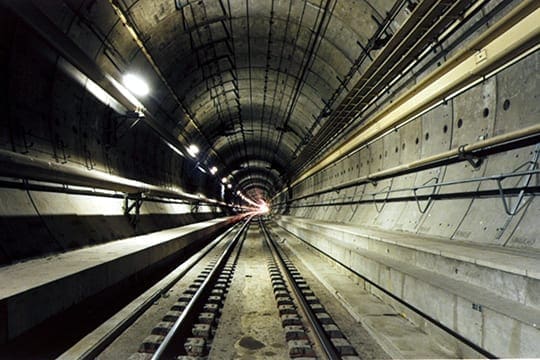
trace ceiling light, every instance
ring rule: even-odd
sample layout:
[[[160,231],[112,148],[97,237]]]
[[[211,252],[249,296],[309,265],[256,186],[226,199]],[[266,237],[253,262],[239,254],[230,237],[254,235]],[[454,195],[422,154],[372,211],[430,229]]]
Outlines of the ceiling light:
[[[212,175],[216,174],[218,170],[216,166],[214,166],[210,168],[210,172]]]
[[[144,96],[148,94],[149,92],[149,88],[147,84],[144,80],[137,76],[133,74],[126,74],[123,78],[123,82],[125,87],[132,93],[136,95]]]
[[[207,172],[205,169],[200,166],[197,166],[197,167],[201,172],[206,174]]]
[[[187,152],[193,157],[195,157],[199,152],[199,148],[195,145],[193,144],[188,147]]]
[[[228,180],[226,177],[223,177],[221,180],[222,183],[225,184],[229,181]]]
[[[228,189],[232,189],[232,184],[228,184],[227,187]]]

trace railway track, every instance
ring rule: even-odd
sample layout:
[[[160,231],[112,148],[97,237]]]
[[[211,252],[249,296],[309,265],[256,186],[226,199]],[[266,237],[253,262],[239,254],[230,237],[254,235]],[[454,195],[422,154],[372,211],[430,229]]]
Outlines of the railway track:
[[[316,296],[295,266],[277,245],[261,220],[259,218],[259,225],[269,250],[268,265],[269,272],[274,289],[275,296],[289,348],[289,357],[294,358],[317,358],[317,354],[321,354],[322,358],[335,359],[359,359],[358,354]]]
[[[250,218],[235,226],[215,240],[170,275],[166,284],[142,295],[136,311],[131,310],[119,315],[107,331],[98,329],[62,355],[60,359],[101,359],[128,358],[132,360],[232,358],[240,353],[251,355],[259,354],[257,349],[267,347],[263,358],[320,359],[359,359],[358,353],[294,264],[268,230],[263,220]],[[253,311],[248,311],[248,307],[263,297],[271,299]],[[261,289],[255,286],[268,282],[265,294],[255,293]],[[245,316],[261,316],[248,325]],[[238,262],[242,265],[242,273],[237,275]],[[221,320],[224,316],[228,319],[224,326]],[[235,283],[236,289],[229,295],[231,288]]]
[[[173,306],[170,311],[152,331],[156,339],[143,344],[138,353],[131,358],[141,358],[140,353],[145,353],[144,358],[149,358],[153,360],[162,359],[186,359],[199,358],[207,355],[211,346],[211,342],[219,320],[219,314],[225,300],[226,296],[242,244],[241,240],[250,221],[249,218],[240,228],[228,243],[223,252],[217,259],[211,261],[205,269],[189,287]]]

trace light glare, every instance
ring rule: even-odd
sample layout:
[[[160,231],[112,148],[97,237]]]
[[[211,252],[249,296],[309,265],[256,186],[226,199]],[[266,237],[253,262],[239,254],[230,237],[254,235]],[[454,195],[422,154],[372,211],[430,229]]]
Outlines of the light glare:
[[[228,182],[227,178],[225,177],[224,176],[221,180],[222,183],[225,184]]]
[[[198,154],[200,150],[199,149],[196,145],[193,144],[188,147],[187,152],[193,157],[194,157]]]
[[[213,176],[214,175],[216,174],[218,170],[216,166],[214,166],[210,168],[210,172]]]
[[[265,214],[269,212],[269,206],[263,201],[258,204],[258,210],[257,212],[261,214]]]
[[[144,80],[137,76],[133,74],[126,74],[123,78],[123,82],[125,87],[131,92],[136,95],[143,96],[147,95],[149,92],[149,88],[147,84]]]

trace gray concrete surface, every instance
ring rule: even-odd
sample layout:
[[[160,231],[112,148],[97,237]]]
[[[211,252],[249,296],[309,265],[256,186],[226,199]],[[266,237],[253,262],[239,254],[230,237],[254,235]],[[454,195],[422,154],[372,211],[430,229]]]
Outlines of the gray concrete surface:
[[[304,164],[301,157],[324,124],[335,122],[334,112],[391,39],[427,1],[405,2],[392,20],[386,18],[397,1],[277,1],[271,0],[189,1],[151,0],[129,1],[4,1],[0,2],[0,103],[4,112],[0,129],[0,149],[28,155],[45,161],[113,174],[230,202],[241,202],[236,191],[273,203],[272,213],[285,215],[291,231],[308,235],[321,249],[353,266],[361,266],[358,271],[496,354],[540,356],[534,344],[539,297],[537,261],[540,249],[538,175],[509,177],[516,169],[539,169],[535,156],[537,136],[517,148],[486,155],[477,169],[462,155],[461,161],[422,169],[300,200],[294,200],[321,189],[518,130],[537,125],[540,114],[540,56],[537,49],[525,55],[519,49],[503,58],[512,62],[476,81],[476,70],[492,60],[492,53],[471,45],[494,28],[499,36],[512,27],[497,25],[520,6],[528,6],[528,13],[511,19],[539,18],[536,2],[527,0],[473,2],[476,10],[454,15],[448,34],[433,40],[419,61],[400,73],[364,111],[352,110],[344,120],[352,126],[339,126],[319,155]],[[69,251],[137,235],[122,212],[119,200],[63,194],[69,184],[59,183],[54,191],[26,190],[28,175],[15,178],[0,178],[0,265],[31,259],[28,264],[39,264]],[[443,99],[427,111],[413,106],[404,110],[396,121],[404,126],[389,129],[378,137],[366,137],[359,147],[303,181],[289,187],[302,173],[300,166],[310,167],[354,133],[357,140],[368,133],[365,127],[405,100],[400,98],[418,84],[453,64],[452,58],[467,50],[474,66],[450,79],[476,83],[471,87]],[[202,209],[196,201],[188,205],[144,203],[140,232],[153,232],[231,214],[227,206]],[[121,99],[115,86],[130,71],[147,80],[151,94],[137,98],[140,104]],[[538,28],[535,24],[508,37],[498,50],[512,49],[519,34],[530,34],[530,46],[538,43]],[[517,194],[500,197],[497,182],[490,178],[470,183],[471,179],[503,174],[500,186],[513,191],[523,186],[527,191],[519,205]],[[456,181],[450,187],[415,189],[422,185]],[[201,149],[194,158],[185,151],[192,143]],[[520,209],[511,215],[504,210],[503,201]],[[43,302],[54,309],[64,307],[51,298]],[[334,223],[332,231],[321,227],[324,221]],[[440,302],[416,295],[432,293]],[[227,177],[232,189],[222,185],[221,178]],[[136,118],[143,105],[146,118]],[[1,284],[17,284],[11,276]],[[378,49],[363,50],[376,42]],[[388,27],[375,36],[388,19]],[[217,165],[217,175],[207,171]],[[417,202],[414,194],[427,196]],[[120,272],[129,272],[129,263]]]
[[[383,232],[356,226],[289,217],[277,218],[277,223],[312,246],[334,258],[345,266],[359,274],[490,352],[503,357],[536,357],[538,352],[540,313],[535,293],[538,286],[538,257],[535,253],[506,249],[479,249],[467,243],[447,245],[441,240],[421,238],[421,246],[415,247],[405,234]],[[522,276],[507,272],[507,259],[513,256],[520,261]],[[428,332],[424,319],[408,312],[410,319]],[[496,333],[509,341],[492,341],[491,336]],[[490,258],[489,267],[485,267],[480,260],[482,255]],[[370,288],[375,295],[384,295],[375,288]],[[516,327],[522,336],[514,337]],[[478,256],[470,257],[471,252]],[[496,267],[500,260],[501,268]],[[395,237],[400,241],[391,241]]]
[[[0,281],[3,285],[0,291],[0,300],[2,311],[2,327],[7,330],[3,334],[2,342],[11,339],[38,324],[42,321],[102,290],[112,286],[124,279],[165,259],[176,252],[193,243],[212,236],[220,229],[231,223],[232,218],[223,218],[121,240],[69,252],[49,258],[41,258],[0,268]]]
[[[283,359],[288,357],[288,351],[283,330],[274,297],[266,262],[266,250],[263,246],[261,235],[257,224],[252,224],[249,229],[241,251],[233,279],[224,305],[219,323],[209,356],[212,359]]]
[[[356,327],[364,327],[370,335],[347,337],[352,341],[373,337],[378,344],[394,359],[405,358],[413,359],[426,358],[478,358],[482,356],[466,346],[458,342],[452,337],[434,336],[423,330],[408,319],[406,314],[395,307],[390,305],[388,299],[383,300],[368,291],[369,286],[354,274],[346,268],[315,251],[285,229],[275,226],[273,229],[283,245],[293,253],[313,275],[317,282],[321,283],[331,295],[332,300],[328,299],[325,303],[330,304],[336,301],[344,306],[352,320],[356,323]],[[364,348],[365,344],[356,348]]]
[[[201,206],[197,212],[192,212],[189,204],[163,203],[144,201],[141,206],[139,219],[135,227],[130,221],[130,217],[124,214],[124,203],[122,199],[83,195],[50,193],[39,191],[29,191],[6,189],[0,189],[0,222],[3,232],[0,242],[0,265],[12,264],[20,261],[53,255],[111,241],[212,219],[221,213],[206,206]]]

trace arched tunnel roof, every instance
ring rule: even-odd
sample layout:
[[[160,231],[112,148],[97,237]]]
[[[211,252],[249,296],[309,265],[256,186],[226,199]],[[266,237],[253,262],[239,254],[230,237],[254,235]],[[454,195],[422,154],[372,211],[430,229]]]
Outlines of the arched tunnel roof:
[[[332,98],[338,89],[344,87],[343,81],[376,33],[395,2],[363,0],[352,1],[323,0],[287,1],[265,0],[207,0],[203,1],[181,0],[112,0],[99,2],[88,1],[70,10],[104,34],[102,46],[93,54],[97,61],[117,75],[132,71],[150,79],[151,96],[174,124],[163,124],[186,147],[194,143],[200,150],[199,161],[209,167],[216,165],[219,169],[218,177],[228,177],[239,191],[248,190],[260,198],[267,198],[290,182],[290,166],[326,119],[325,108],[346,95],[345,91]],[[353,83],[371,61],[368,55],[348,80]],[[389,32],[398,27],[397,18],[390,25]],[[117,69],[112,68],[104,54],[108,56]],[[126,31],[126,24],[132,31]]]

